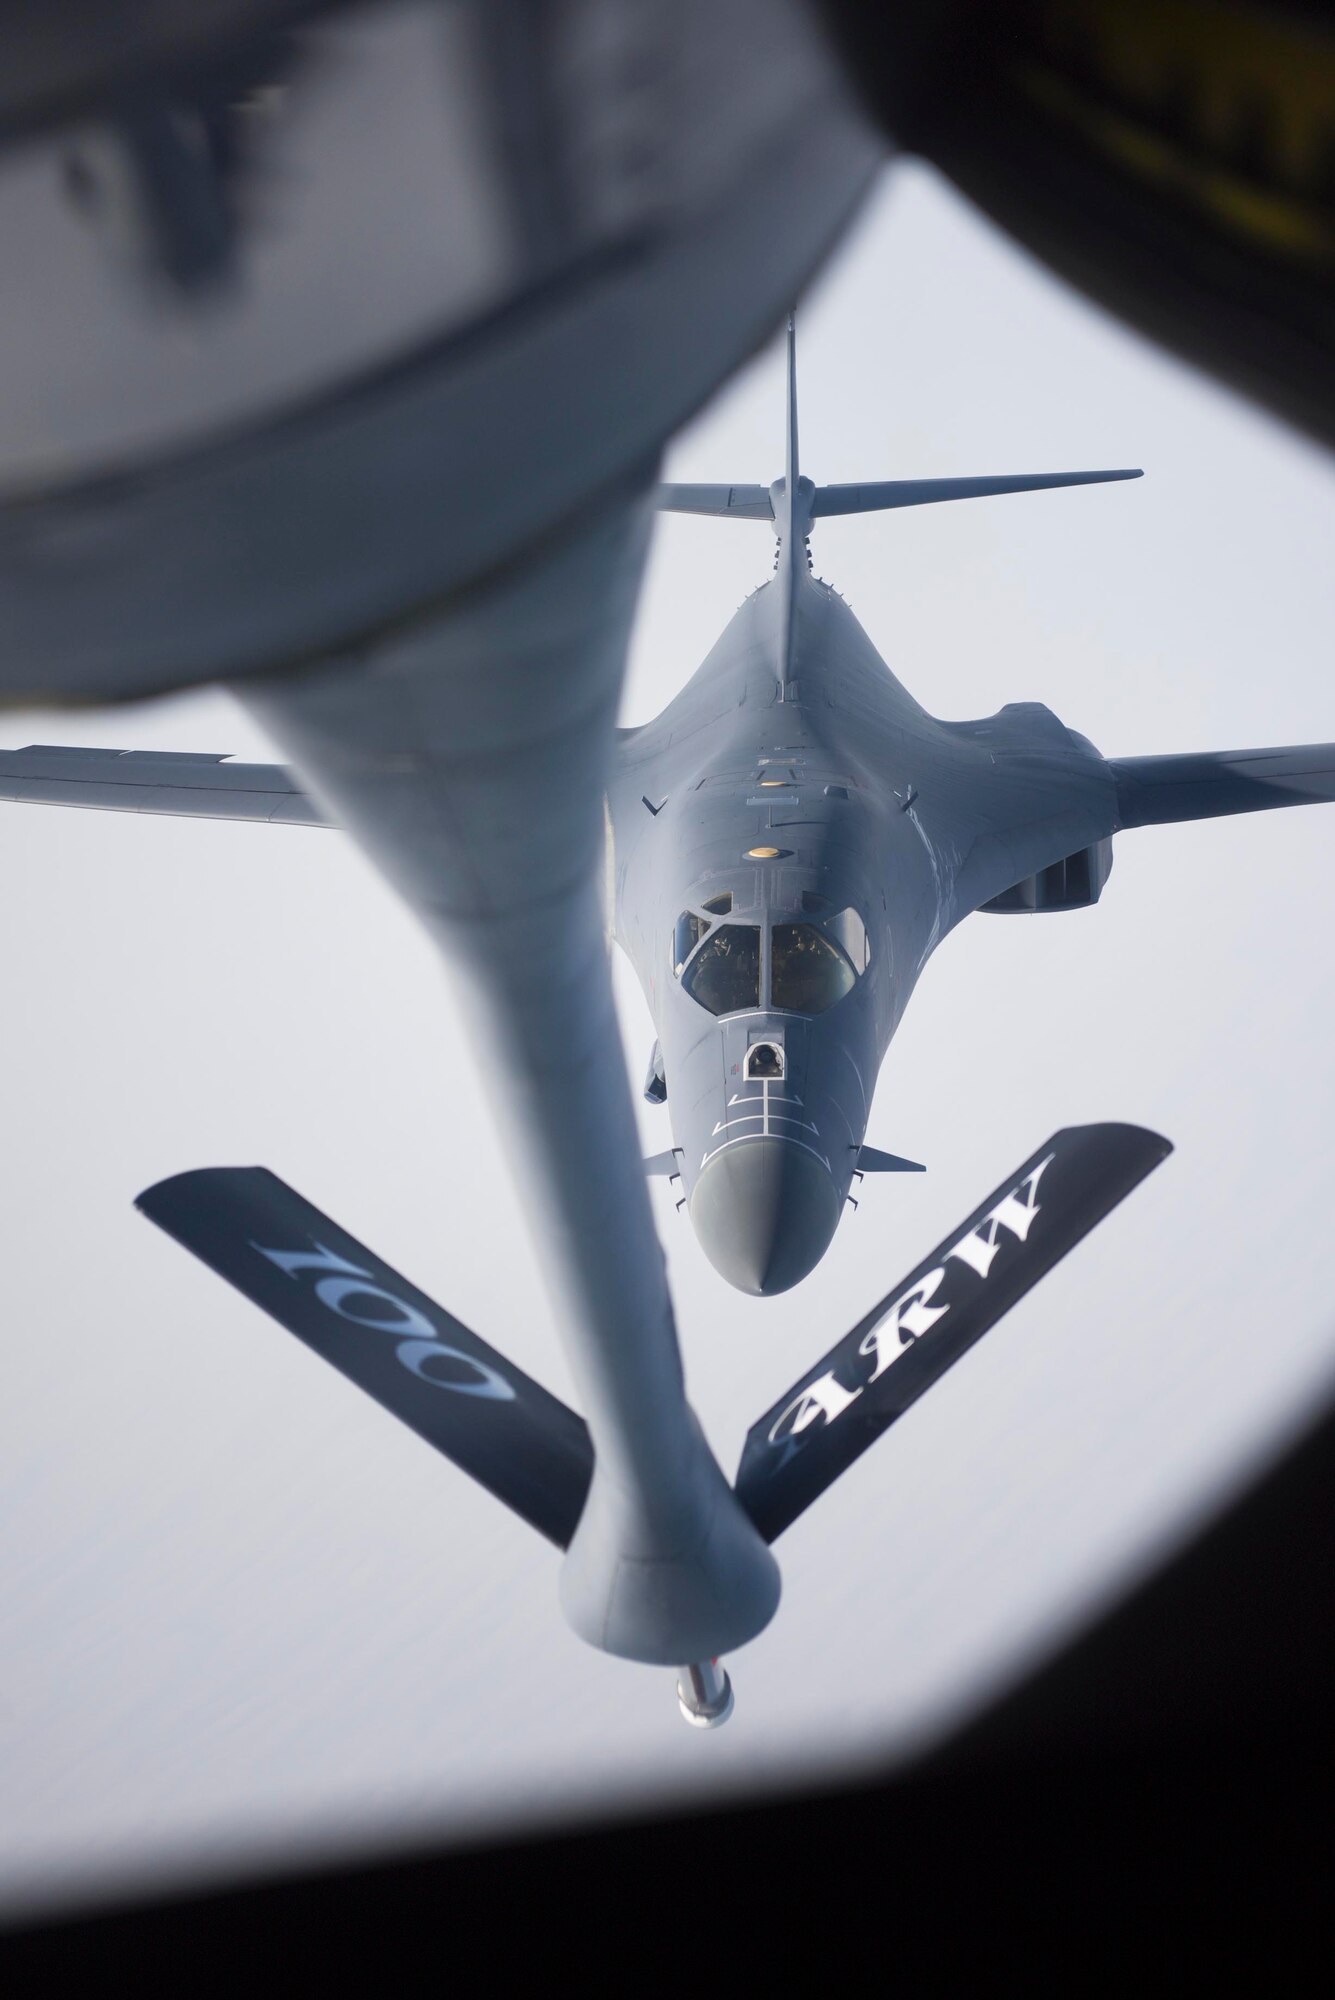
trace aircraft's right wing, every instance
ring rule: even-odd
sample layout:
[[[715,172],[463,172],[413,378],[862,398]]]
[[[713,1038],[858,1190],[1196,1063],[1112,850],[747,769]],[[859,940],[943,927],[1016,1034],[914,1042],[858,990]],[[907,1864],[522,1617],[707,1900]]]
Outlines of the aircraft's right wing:
[[[0,800],[121,811],[317,826],[334,824],[300,788],[292,772],[281,766],[231,762],[226,756],[192,753],[136,752],[77,747],[34,745],[13,751],[0,751]]]

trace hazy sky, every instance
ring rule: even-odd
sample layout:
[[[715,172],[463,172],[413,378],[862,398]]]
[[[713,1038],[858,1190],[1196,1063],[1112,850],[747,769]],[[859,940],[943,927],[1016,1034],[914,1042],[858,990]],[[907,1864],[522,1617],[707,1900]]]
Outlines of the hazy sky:
[[[1054,1128],[1099,1117],[1144,1121],[1174,1139],[1177,1154],[780,1541],[786,1595],[773,1627],[733,1660],[737,1716],[715,1735],[683,1728],[667,1672],[610,1661],[580,1645],[559,1617],[553,1551],[131,1210],[143,1185],[192,1165],[266,1163],[555,1391],[570,1396],[543,1289],[450,988],[416,929],[338,834],[0,806],[6,973],[0,991],[5,1382],[0,1418],[0,1897],[6,1906],[366,1838],[563,1819],[596,1804],[855,1767],[916,1747],[1034,1655],[1265,1451],[1335,1372],[1335,1061],[1332,1013],[1335,812],[1317,808],[1122,835],[1101,906],[1061,917],[969,920],[929,965],[883,1069],[869,1140],[928,1163],[925,1177],[868,1182],[815,1276],[778,1300],[743,1299],[713,1274],[662,1181],[653,1184],[694,1400],[726,1468],[768,1403]],[[1143,464],[1143,482],[819,524],[813,554],[917,699],[950,719],[1039,698],[1110,755],[1335,739],[1328,461],[1084,307],[920,168],[892,173],[799,320],[803,468],[819,481]],[[685,681],[772,557],[766,528],[671,519],[660,524],[634,646],[624,719],[654,714]],[[4,715],[0,739],[274,754],[228,697],[203,693],[136,710]],[[778,342],[677,443],[670,477],[768,481],[782,468],[782,361]],[[627,1056],[638,1085],[653,1032],[633,977],[617,964]],[[646,1152],[666,1144],[666,1114],[641,1107]]]

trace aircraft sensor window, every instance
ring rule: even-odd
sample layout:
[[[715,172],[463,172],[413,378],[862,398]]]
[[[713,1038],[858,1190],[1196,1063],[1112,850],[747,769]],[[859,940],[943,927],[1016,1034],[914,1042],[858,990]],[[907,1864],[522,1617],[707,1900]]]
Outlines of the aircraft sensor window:
[[[731,891],[724,891],[708,899],[702,904],[702,908],[711,915],[722,916],[730,913],[733,906],[733,896]]]
[[[784,1075],[784,1056],[782,1048],[775,1044],[763,1042],[753,1045],[747,1052],[745,1074],[749,1080],[769,1080],[782,1079]]]
[[[865,971],[869,962],[869,945],[865,926],[858,912],[849,906],[827,921],[826,928],[842,947],[858,973]]]
[[[694,957],[682,981],[690,996],[715,1016],[758,1007],[760,978],[760,930],[756,926],[727,924],[716,929]]]
[[[676,974],[680,976],[686,961],[709,929],[708,919],[690,911],[685,911],[678,918],[674,930],[673,961]]]
[[[805,1014],[817,1014],[833,1005],[850,991],[856,981],[852,965],[840,950],[818,930],[809,924],[776,925],[772,932],[771,967],[771,1003],[775,1009]]]

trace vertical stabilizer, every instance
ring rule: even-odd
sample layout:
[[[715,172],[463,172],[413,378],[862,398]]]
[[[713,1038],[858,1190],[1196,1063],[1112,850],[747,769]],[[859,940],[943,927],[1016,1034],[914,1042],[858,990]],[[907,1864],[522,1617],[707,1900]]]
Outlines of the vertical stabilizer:
[[[787,324],[787,392],[785,476],[772,484],[769,494],[777,543],[775,581],[777,592],[779,626],[777,637],[778,698],[781,703],[791,698],[790,690],[794,678],[796,633],[795,597],[809,564],[806,537],[810,529],[815,486],[799,473],[795,323],[791,313]]]
[[[787,395],[785,475],[766,488],[753,484],[667,484],[659,487],[657,504],[660,510],[748,520],[771,520],[780,545],[779,570],[787,568],[788,553],[803,547],[815,519],[964,499],[987,497],[1141,478],[1140,468],[880,481],[817,487],[801,475],[799,459],[796,366],[795,315],[790,312],[787,322]]]
[[[795,317],[790,313],[787,324],[787,388],[785,476],[771,486],[769,495],[775,532],[780,544],[780,567],[786,567],[790,557],[796,569],[796,552],[804,547],[804,537],[809,533],[815,489],[811,481],[801,478],[799,462],[795,325]]]

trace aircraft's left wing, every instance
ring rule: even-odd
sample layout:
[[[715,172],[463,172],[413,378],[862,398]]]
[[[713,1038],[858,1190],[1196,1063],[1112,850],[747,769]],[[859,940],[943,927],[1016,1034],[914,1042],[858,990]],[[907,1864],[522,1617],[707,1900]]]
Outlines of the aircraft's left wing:
[[[0,800],[121,811],[318,826],[333,824],[284,766],[232,762],[226,755],[121,751],[92,748],[34,745],[12,751],[0,751]]]
[[[1302,804],[1335,801],[1335,744],[1326,743],[1220,752],[1108,760],[1117,787],[1118,829],[1164,824]]]

